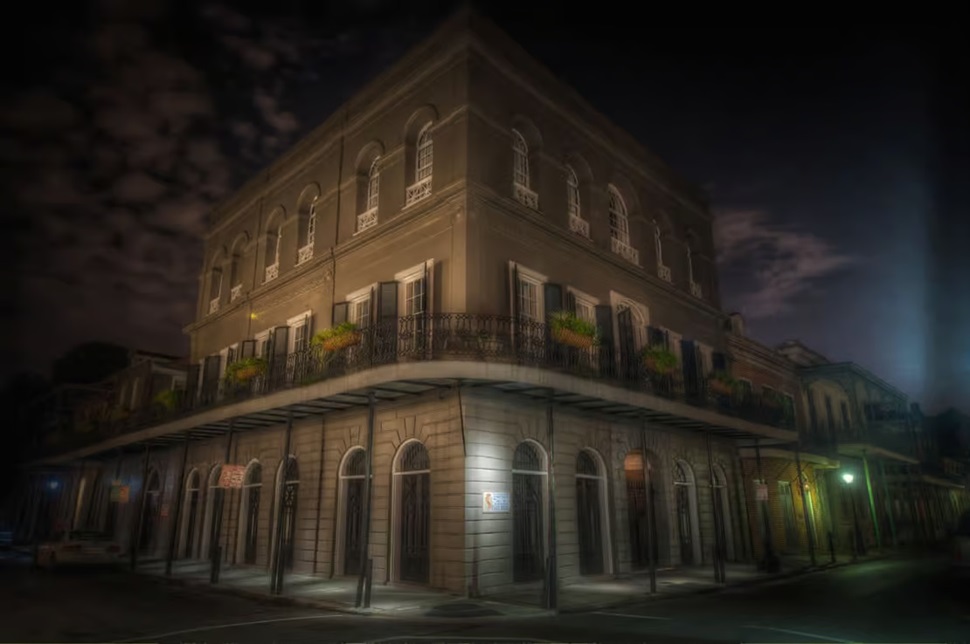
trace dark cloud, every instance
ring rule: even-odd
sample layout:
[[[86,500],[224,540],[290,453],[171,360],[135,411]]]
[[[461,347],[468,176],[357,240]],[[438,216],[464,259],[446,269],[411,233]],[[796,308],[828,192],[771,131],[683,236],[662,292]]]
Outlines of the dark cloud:
[[[184,47],[158,37],[183,16],[170,15],[164,3],[129,4],[119,0],[102,2],[96,30],[77,39],[77,45],[48,77],[56,81],[22,88],[0,113],[0,159],[18,170],[9,177],[21,223],[11,231],[19,258],[19,337],[34,353],[7,360],[8,365],[42,366],[75,342],[96,337],[150,349],[184,351],[181,327],[193,319],[201,259],[201,239],[208,210],[252,169],[267,162],[296,136],[302,124],[285,106],[284,87],[301,73],[298,61],[320,44],[301,31],[262,17],[259,22],[217,3],[200,7],[190,28],[202,31],[201,39],[216,48]],[[241,101],[227,87],[250,99]]]

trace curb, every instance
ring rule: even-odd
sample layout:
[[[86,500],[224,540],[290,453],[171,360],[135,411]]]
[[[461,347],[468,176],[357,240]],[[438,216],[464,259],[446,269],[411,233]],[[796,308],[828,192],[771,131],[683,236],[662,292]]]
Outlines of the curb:
[[[420,614],[408,615],[403,609],[398,616],[392,611],[377,609],[359,609],[340,602],[295,597],[241,589],[197,580],[165,576],[137,570],[129,573],[153,580],[157,583],[240,597],[263,603],[323,610],[362,617],[391,618],[396,617],[403,621],[412,621],[454,623],[456,619],[494,620],[521,619],[552,616],[558,614],[579,614],[610,609],[617,609],[649,603],[693,596],[715,594],[733,589],[764,585],[769,583],[828,571],[861,563],[889,559],[893,555],[881,555],[868,558],[863,561],[846,561],[802,567],[770,576],[682,592],[649,594],[607,603],[570,608],[562,608],[557,611],[537,609],[532,614],[516,615],[503,614],[488,616],[480,616],[455,614],[451,616],[430,616],[423,614],[436,607],[419,607]],[[499,609],[500,603],[488,601],[484,603]]]

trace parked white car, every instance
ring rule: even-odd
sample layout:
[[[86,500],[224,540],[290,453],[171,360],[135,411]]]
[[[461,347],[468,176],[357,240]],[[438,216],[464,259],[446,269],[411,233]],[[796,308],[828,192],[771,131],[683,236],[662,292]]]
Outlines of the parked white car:
[[[952,562],[954,566],[964,569],[970,569],[970,510],[961,516],[952,537]]]
[[[123,563],[122,552],[120,546],[103,533],[88,531],[71,531],[57,534],[50,541],[40,544],[38,550],[38,565],[50,570],[63,565],[117,565]]]

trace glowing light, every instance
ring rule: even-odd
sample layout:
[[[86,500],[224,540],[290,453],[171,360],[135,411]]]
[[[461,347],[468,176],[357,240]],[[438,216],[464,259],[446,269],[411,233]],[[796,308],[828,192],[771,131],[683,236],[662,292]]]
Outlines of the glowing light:
[[[250,315],[250,319],[254,320],[257,319],[257,315],[255,312],[251,312]]]
[[[842,478],[846,484],[850,484],[852,483],[854,479],[854,475],[850,473],[843,473]]]
[[[59,482],[55,480],[51,480],[50,482],[49,480],[48,486],[50,490],[56,490],[59,486]]]

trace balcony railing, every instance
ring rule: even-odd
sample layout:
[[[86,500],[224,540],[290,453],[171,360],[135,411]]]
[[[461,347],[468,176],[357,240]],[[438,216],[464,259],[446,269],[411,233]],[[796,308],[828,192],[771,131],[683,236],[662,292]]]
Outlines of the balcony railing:
[[[611,238],[611,248],[612,252],[622,257],[628,261],[636,265],[639,265],[639,255],[638,250],[616,238]]]
[[[298,249],[298,253],[297,264],[301,264],[312,259],[314,252],[314,248],[312,243],[310,243]]]
[[[361,232],[374,226],[377,224],[377,208],[375,207],[357,215],[357,232]]]
[[[586,349],[573,349],[554,341],[545,324],[522,321],[510,317],[463,314],[438,314],[406,317],[361,330],[360,344],[330,353],[310,348],[270,360],[266,373],[243,384],[217,379],[203,381],[197,390],[184,396],[176,409],[149,408],[90,434],[104,437],[189,415],[205,409],[394,363],[440,360],[460,360],[524,365],[563,372],[620,386],[775,427],[793,427],[791,412],[773,400],[756,396],[719,396],[710,391],[705,380],[685,373],[659,376],[647,372],[638,353],[624,354],[607,345]]]
[[[219,311],[220,299],[217,295],[217,297],[211,299],[209,303],[208,312],[209,314],[213,314]]]
[[[432,185],[432,177],[428,176],[406,188],[406,195],[405,206],[410,206],[430,196]]]
[[[513,183],[513,196],[518,202],[527,207],[534,210],[539,210],[539,205],[538,194],[534,191],[518,183]]]
[[[570,215],[569,220],[569,228],[571,232],[575,233],[587,238],[590,238],[590,225],[588,221],[578,216]]]
[[[670,267],[662,264],[658,266],[658,277],[663,280],[667,282],[672,282],[672,273]]]
[[[703,298],[703,292],[700,284],[691,280],[690,285],[690,291],[693,296],[699,298]]]
[[[231,288],[230,297],[230,302],[234,301],[239,298],[242,294],[242,284],[237,284]]]

